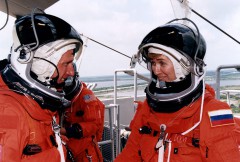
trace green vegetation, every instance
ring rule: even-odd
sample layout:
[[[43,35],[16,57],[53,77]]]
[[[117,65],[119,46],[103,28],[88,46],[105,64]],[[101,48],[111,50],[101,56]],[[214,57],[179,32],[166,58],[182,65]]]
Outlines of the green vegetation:
[[[220,90],[240,90],[240,76],[240,72],[235,69],[230,69],[232,70],[222,70],[220,76],[221,80],[220,83]],[[113,89],[113,76],[100,76],[102,77],[86,78],[85,82],[97,82],[112,81],[107,87],[97,87],[93,89],[94,93],[100,98],[112,98],[114,95]],[[229,97],[229,101],[227,101],[227,95],[222,93],[220,96],[220,100],[224,102],[228,102],[234,113],[240,113],[240,91],[239,93],[233,92],[231,92]],[[206,83],[210,84],[211,86],[215,87],[216,79],[215,81],[216,75],[216,71],[207,71],[205,78]],[[125,95],[129,95],[129,91],[133,92],[133,84],[129,84],[129,81],[128,84],[120,85],[117,86],[118,92],[119,94],[119,91]],[[121,81],[126,81],[133,80],[133,77],[131,76],[122,75],[117,78]],[[147,83],[145,82],[143,83],[138,83],[138,95],[140,90],[143,94],[144,92],[144,88],[146,87]],[[235,85],[230,85],[226,85],[226,81],[230,84],[233,82],[228,82],[228,80],[231,81],[236,80]],[[239,85],[236,85],[238,83],[237,79],[238,81],[239,79]],[[143,76],[149,76],[147,74]],[[221,83],[224,83],[225,81],[225,85]]]
[[[228,101],[227,100],[227,95],[225,94],[221,94],[220,96],[220,100],[224,102],[227,102],[225,103],[229,102],[229,104],[232,109],[233,113],[240,113],[240,93],[235,93],[237,94],[230,94],[229,97],[229,101]],[[229,89],[233,88],[231,86],[230,85]]]

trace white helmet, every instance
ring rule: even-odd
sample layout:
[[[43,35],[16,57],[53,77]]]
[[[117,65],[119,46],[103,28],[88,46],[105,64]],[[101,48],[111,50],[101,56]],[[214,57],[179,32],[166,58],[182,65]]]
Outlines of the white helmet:
[[[145,91],[148,103],[153,110],[159,112],[174,112],[189,104],[200,97],[203,91],[203,77],[205,73],[204,68],[205,65],[203,60],[205,55],[206,49],[206,44],[204,39],[198,30],[196,25],[192,22],[195,26],[197,30],[192,29],[192,28],[183,24],[177,23],[169,23],[159,27],[153,30],[148,34],[144,38],[139,46],[139,50],[137,56],[140,63],[145,62],[147,65],[148,69],[151,73],[151,80]],[[148,56],[149,53],[158,53],[162,54],[166,56],[173,62],[176,78],[176,80],[169,82],[159,81],[157,77],[153,72],[151,68],[151,62]]]
[[[77,60],[80,56],[83,42],[77,31],[69,24],[60,18],[46,14],[31,14],[33,15],[28,15],[16,20],[13,30],[13,45],[11,50],[10,63],[4,70],[2,74],[4,80],[10,88],[29,95],[40,104],[42,108],[46,108],[54,111],[69,106],[71,102],[66,98],[66,92],[63,92],[67,85],[58,85],[57,83],[58,75],[55,79],[51,77],[56,69],[58,72],[57,65],[62,55],[68,50],[73,49]],[[71,84],[73,89],[67,88],[69,92],[76,92],[80,85],[77,77],[77,73]],[[63,90],[60,92],[56,90],[56,86],[61,86]]]

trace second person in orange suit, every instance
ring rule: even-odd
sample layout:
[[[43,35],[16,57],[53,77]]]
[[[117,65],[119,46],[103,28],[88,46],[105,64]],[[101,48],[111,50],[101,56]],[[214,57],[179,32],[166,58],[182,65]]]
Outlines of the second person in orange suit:
[[[64,112],[64,127],[61,132],[66,135],[70,139],[67,143],[68,147],[72,152],[74,161],[79,162],[102,162],[103,160],[101,152],[99,148],[98,142],[101,141],[102,137],[104,122],[104,112],[105,106],[94,94],[92,90],[88,89],[85,83],[81,82],[80,90],[72,102],[72,106]]]
[[[137,111],[130,125],[131,133],[126,145],[122,152],[115,160],[115,162],[212,162],[240,162],[240,128],[236,123],[229,105],[215,99],[215,92],[209,85],[205,85],[204,80],[205,69],[204,58],[206,50],[206,45],[204,39],[193,22],[189,22],[195,28],[179,23],[168,23],[153,30],[144,38],[139,47],[138,55],[139,61],[145,62],[151,74],[151,81],[145,90],[146,94],[146,101],[138,103]]]

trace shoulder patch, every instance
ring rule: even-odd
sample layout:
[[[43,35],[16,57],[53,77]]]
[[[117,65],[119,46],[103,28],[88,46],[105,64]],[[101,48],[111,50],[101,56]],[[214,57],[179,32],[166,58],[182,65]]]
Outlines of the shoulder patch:
[[[96,99],[95,95],[91,94],[93,95],[88,94],[86,95],[84,95],[83,98],[85,102],[89,102],[97,100]]]
[[[230,109],[225,109],[221,110],[209,111],[208,114],[210,119],[211,127],[214,127],[226,125],[230,125],[235,124],[232,112]]]

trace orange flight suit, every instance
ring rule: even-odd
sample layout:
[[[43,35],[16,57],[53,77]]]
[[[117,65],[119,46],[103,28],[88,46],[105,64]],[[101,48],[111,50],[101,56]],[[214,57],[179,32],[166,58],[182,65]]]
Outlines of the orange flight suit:
[[[104,113],[105,105],[96,97],[92,91],[88,89],[85,83],[82,83],[80,92],[73,100],[72,107],[65,111],[65,119],[64,124],[66,127],[72,124],[77,123],[81,126],[83,135],[80,139],[74,138],[70,138],[67,144],[72,152],[76,161],[77,162],[90,162],[92,159],[92,162],[102,162],[103,160],[99,147],[97,142],[101,141],[102,137],[103,130],[104,124]]]
[[[228,124],[221,123],[221,124],[210,121],[210,116],[208,112],[217,112],[214,110],[225,110],[229,111],[229,106],[225,103],[219,101],[214,98],[214,91],[210,86],[206,85],[205,99],[202,118],[200,125],[185,135],[181,135],[181,133],[186,131],[199,121],[199,117],[201,101],[201,97],[197,100],[189,105],[184,107],[178,111],[173,113],[157,113],[151,110],[146,100],[143,103],[139,101],[137,111],[130,125],[131,133],[126,145],[123,150],[115,160],[115,162],[158,162],[158,150],[156,147],[160,134],[160,124],[166,124],[166,132],[165,140],[166,139],[164,151],[164,162],[170,159],[170,162],[240,162],[240,128],[234,121],[233,116]],[[148,133],[142,133],[138,130],[144,126],[148,128]]]
[[[7,85],[4,82],[0,76],[0,162],[45,162],[43,161],[52,162],[60,162],[60,155],[57,149],[55,141],[55,137],[54,133],[52,129],[52,122],[53,116],[58,117],[57,113],[51,111],[46,109],[42,109],[39,104],[35,101],[29,96],[26,96],[8,89]],[[27,146],[37,146],[33,148],[35,148],[37,153],[30,155],[31,153],[27,151]]]

